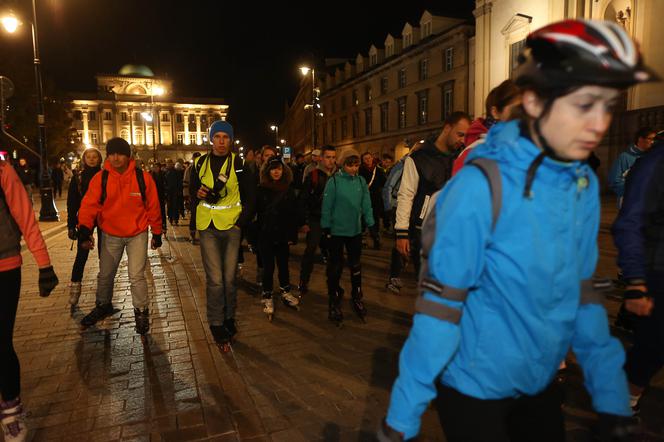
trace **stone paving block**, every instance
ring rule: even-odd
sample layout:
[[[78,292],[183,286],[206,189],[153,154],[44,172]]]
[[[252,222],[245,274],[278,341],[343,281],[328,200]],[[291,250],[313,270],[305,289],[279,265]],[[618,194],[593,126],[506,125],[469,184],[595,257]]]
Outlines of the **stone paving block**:
[[[160,434],[161,438],[164,442],[172,442],[191,441],[206,438],[208,435],[205,426],[202,425],[198,426],[184,429],[180,429],[166,432]]]

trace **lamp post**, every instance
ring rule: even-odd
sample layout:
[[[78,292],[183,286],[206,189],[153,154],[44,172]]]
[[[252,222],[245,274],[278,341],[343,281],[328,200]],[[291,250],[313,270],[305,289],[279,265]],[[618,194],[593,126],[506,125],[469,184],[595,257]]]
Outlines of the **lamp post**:
[[[37,20],[35,0],[32,0],[32,12],[33,18],[31,23],[33,50],[33,58],[35,79],[37,96],[37,123],[38,127],[37,138],[37,144],[40,157],[40,186],[41,204],[39,221],[59,221],[59,215],[54,203],[53,192],[48,171],[48,159],[45,126],[44,104],[43,95],[41,64],[39,50]],[[1,21],[6,31],[12,33],[16,31],[21,23],[12,13],[9,16],[3,17]]]
[[[156,137],[157,131],[155,131],[154,122],[154,96],[160,96],[165,93],[164,89],[160,86],[155,86],[153,81],[150,86],[150,98],[151,102],[150,113],[150,119],[145,120],[151,122],[152,131],[153,151],[153,163],[156,163],[157,160],[156,155]],[[157,120],[159,123],[159,119],[157,116]]]
[[[315,84],[315,69],[311,68],[307,66],[301,66],[300,70],[303,76],[307,76],[311,72],[312,95],[311,100],[311,104],[305,105],[305,109],[311,107],[311,114],[312,128],[311,132],[312,136],[311,144],[311,150],[315,149],[316,145],[316,115],[318,111],[319,106],[317,102],[317,96]]]
[[[278,147],[279,141],[279,130],[278,126],[273,124],[273,125],[270,126],[270,130],[274,131],[275,133],[275,147]]]
[[[150,113],[145,111],[140,114],[143,120],[147,123],[150,123],[150,126],[152,130],[153,158],[153,163],[156,163],[156,144],[155,140],[154,121],[154,117],[151,109]],[[147,136],[147,130],[146,132],[146,138]],[[147,128],[147,124],[146,125],[146,130]]]

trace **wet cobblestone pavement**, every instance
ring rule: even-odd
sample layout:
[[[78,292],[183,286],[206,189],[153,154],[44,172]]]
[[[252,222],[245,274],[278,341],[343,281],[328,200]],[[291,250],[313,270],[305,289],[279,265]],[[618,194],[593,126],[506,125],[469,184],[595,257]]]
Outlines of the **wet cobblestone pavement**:
[[[24,251],[23,287],[14,337],[22,368],[22,397],[30,414],[31,440],[218,441],[373,441],[373,433],[386,409],[391,386],[396,374],[397,356],[410,327],[415,295],[412,274],[399,297],[385,290],[392,241],[385,241],[381,251],[363,250],[363,283],[369,314],[366,325],[354,316],[346,300],[344,328],[337,328],[327,320],[327,304],[324,285],[324,267],[317,263],[310,288],[299,312],[277,305],[273,323],[269,323],[262,312],[259,293],[255,290],[255,259],[247,252],[238,299],[238,335],[232,353],[222,355],[213,343],[205,318],[204,274],[198,247],[187,242],[187,227],[170,228],[163,249],[149,252],[148,284],[150,293],[151,331],[146,347],[135,332],[125,257],[120,264],[113,300],[118,312],[97,326],[81,332],[78,322],[93,306],[98,265],[96,253],[91,253],[85,274],[79,310],[70,315],[66,292],[74,256],[63,222],[42,224],[50,254],[61,283],[48,299],[38,297],[36,265],[30,254]],[[590,441],[589,429],[595,420],[577,366],[573,365],[566,385],[568,441]],[[643,421],[652,440],[664,440],[664,377],[661,372],[642,402]],[[606,201],[599,242],[602,255],[597,275],[612,278],[615,274],[615,252],[607,229],[615,212]],[[428,409],[424,417],[421,441],[445,441],[434,413]],[[291,283],[297,283],[302,243],[292,248]],[[613,320],[619,303],[610,297],[606,305]],[[349,288],[347,269],[341,281]]]

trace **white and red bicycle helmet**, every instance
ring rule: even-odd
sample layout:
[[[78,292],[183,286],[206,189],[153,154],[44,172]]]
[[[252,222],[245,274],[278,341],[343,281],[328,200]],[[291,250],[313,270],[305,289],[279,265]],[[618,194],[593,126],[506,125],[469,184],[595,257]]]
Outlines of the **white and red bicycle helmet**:
[[[516,73],[516,83],[521,86],[530,85],[547,89],[564,89],[584,85],[598,85],[622,89],[640,83],[659,80],[658,76],[651,70],[644,66],[638,47],[622,27],[615,23],[607,21],[581,20],[565,20],[548,25],[535,31],[528,36],[525,44],[526,48],[520,57],[520,64]]]

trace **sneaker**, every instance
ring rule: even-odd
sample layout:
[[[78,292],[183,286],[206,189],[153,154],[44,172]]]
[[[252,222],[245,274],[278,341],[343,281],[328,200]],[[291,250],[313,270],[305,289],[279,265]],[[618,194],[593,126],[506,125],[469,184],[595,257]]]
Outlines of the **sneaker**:
[[[291,294],[290,289],[289,287],[283,288],[285,287],[281,287],[280,289],[283,302],[287,305],[291,307],[296,307],[299,303],[299,299],[293,295]]]
[[[149,310],[147,307],[142,310],[138,309],[139,308],[134,308],[135,322],[135,326],[137,334],[143,335],[147,334],[149,330]]]
[[[263,311],[265,314],[272,315],[274,312],[274,304],[272,298],[264,298],[260,301],[263,305]]]
[[[81,282],[71,282],[69,289],[69,304],[73,306],[77,305],[81,294]]]
[[[226,330],[227,330],[228,334],[232,339],[237,333],[236,321],[232,318],[230,319],[225,319],[223,325]]]
[[[113,315],[114,311],[112,304],[108,303],[109,304],[96,304],[92,311],[81,320],[81,325],[85,327],[89,327],[93,325],[107,317]]]
[[[0,402],[0,426],[3,432],[5,442],[22,442],[26,440],[28,433],[28,428],[24,417],[23,408],[19,397],[15,400],[7,402]]]

